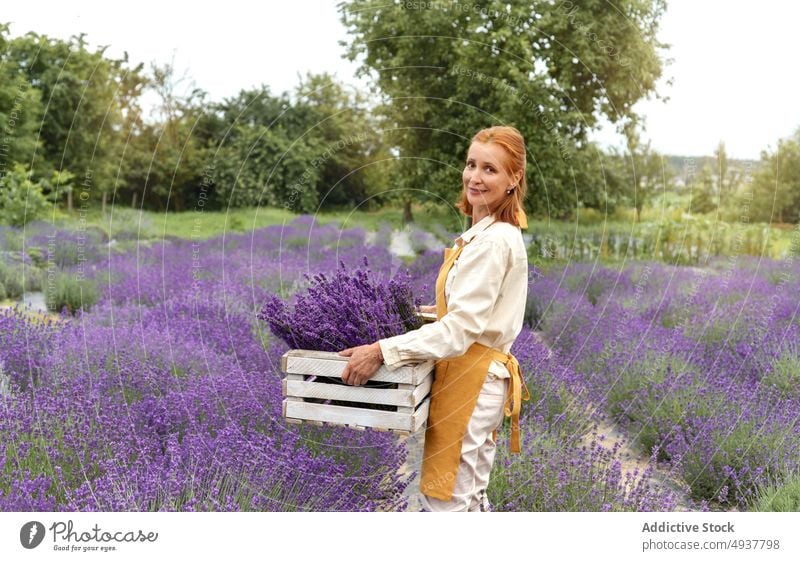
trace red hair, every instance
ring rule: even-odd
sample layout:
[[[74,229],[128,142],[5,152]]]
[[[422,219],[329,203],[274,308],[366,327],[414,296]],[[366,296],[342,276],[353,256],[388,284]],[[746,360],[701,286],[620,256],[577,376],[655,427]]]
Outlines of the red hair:
[[[506,173],[513,178],[522,170],[522,176],[516,187],[491,212],[498,220],[520,226],[518,211],[524,210],[523,202],[527,191],[526,172],[526,151],[524,139],[519,131],[511,126],[495,126],[481,130],[475,134],[471,142],[494,143],[502,147],[506,156],[501,164],[504,165]],[[463,185],[461,195],[456,205],[465,215],[471,216],[473,209],[467,198],[466,189]]]

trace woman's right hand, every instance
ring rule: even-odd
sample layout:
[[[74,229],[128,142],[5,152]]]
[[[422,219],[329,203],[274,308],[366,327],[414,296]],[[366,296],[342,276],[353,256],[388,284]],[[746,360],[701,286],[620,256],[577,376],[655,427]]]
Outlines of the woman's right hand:
[[[420,305],[418,311],[421,313],[436,313],[436,306],[434,305]]]

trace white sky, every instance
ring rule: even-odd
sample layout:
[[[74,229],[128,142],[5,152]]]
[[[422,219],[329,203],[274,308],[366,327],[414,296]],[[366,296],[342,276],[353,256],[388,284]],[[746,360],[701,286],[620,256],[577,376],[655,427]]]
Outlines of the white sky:
[[[199,88],[206,90],[213,101],[237,94],[238,90],[268,83],[273,93],[293,89],[306,71],[334,73],[340,80],[361,88],[365,85],[354,78],[355,66],[341,57],[344,50],[337,41],[348,38],[339,20],[335,0],[276,0],[256,2],[233,0],[213,4],[146,0],[118,3],[83,0],[40,0],[33,2],[4,2],[0,21],[11,22],[12,36],[30,31],[62,38],[84,31],[90,46],[110,45],[107,54],[118,57],[127,49],[132,62],[169,62],[173,56],[179,70],[187,69]],[[789,136],[800,124],[800,74],[795,56],[799,54],[797,26],[800,4],[792,0],[733,1],[713,0],[671,0],[661,25],[660,39],[672,45],[666,56],[676,60],[664,72],[675,79],[671,88],[662,81],[659,92],[670,97],[669,103],[643,100],[636,108],[646,117],[647,133],[657,151],[678,155],[711,155],[719,140],[724,140],[730,157],[757,159],[761,150],[775,147],[778,138]],[[608,129],[595,137],[603,144],[615,143],[618,137]]]

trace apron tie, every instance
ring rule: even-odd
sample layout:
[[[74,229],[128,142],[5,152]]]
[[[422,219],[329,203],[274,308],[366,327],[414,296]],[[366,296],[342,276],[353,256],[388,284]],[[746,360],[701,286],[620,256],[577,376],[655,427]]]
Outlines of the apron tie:
[[[509,359],[506,365],[511,377],[510,382],[509,389],[505,404],[505,417],[511,417],[511,432],[510,449],[511,453],[519,453],[521,449],[520,440],[520,423],[519,418],[521,405],[521,401],[528,401],[530,397],[529,391],[521,374],[519,364],[515,356],[508,354]],[[524,396],[521,394],[524,388]]]
[[[530,397],[529,391],[522,375],[519,363],[512,353],[505,354],[492,347],[493,354],[493,358],[505,364],[510,374],[509,386],[504,407],[504,411],[505,417],[511,417],[511,426],[510,449],[510,453],[520,453],[521,449],[520,438],[520,410],[522,401],[529,401]],[[493,433],[493,440],[497,440],[496,429]]]

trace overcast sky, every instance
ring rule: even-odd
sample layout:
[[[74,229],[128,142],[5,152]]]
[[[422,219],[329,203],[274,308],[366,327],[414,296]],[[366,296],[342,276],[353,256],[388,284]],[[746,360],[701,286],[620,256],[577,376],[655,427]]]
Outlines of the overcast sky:
[[[168,62],[173,58],[178,69],[188,70],[193,80],[215,100],[234,95],[241,89],[268,83],[274,94],[294,88],[305,71],[328,71],[355,88],[365,86],[354,78],[355,66],[341,57],[344,50],[337,41],[347,38],[333,0],[253,1],[233,0],[211,4],[140,0],[112,7],[111,2],[38,0],[34,2],[3,3],[0,21],[12,22],[11,33],[18,36],[30,30],[64,39],[83,30],[90,45],[110,45],[107,54],[117,57],[127,50],[133,62]],[[636,109],[646,117],[647,131],[645,135],[660,152],[678,155],[710,155],[720,140],[724,140],[731,157],[758,158],[761,150],[775,147],[778,138],[789,136],[800,124],[800,74],[797,70],[799,3],[792,0],[733,1],[713,0],[672,0],[662,21],[660,39],[673,45],[667,56],[676,60],[666,68],[666,76],[675,78],[671,88],[663,80],[658,90],[671,99],[667,103],[643,100]],[[603,145],[618,142],[618,136],[609,129],[595,137]]]

